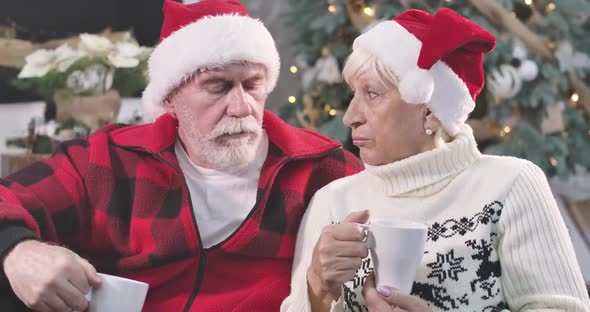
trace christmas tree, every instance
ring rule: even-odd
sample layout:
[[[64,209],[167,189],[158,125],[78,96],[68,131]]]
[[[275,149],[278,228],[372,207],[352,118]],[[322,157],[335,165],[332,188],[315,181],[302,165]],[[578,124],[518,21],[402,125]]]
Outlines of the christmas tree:
[[[485,56],[486,86],[478,98],[477,105],[468,122],[473,128],[480,147],[488,153],[515,156],[531,160],[543,169],[549,175],[565,176],[581,168],[590,168],[590,56],[590,2],[584,0],[376,0],[290,0],[289,23],[298,34],[294,44],[297,53],[296,64],[289,64],[291,73],[300,77],[301,86],[281,109],[281,116],[296,125],[321,132],[348,145],[349,131],[342,123],[342,117],[352,95],[341,78],[341,68],[350,52],[354,38],[377,23],[412,8],[424,10],[434,14],[440,7],[448,7],[474,21],[496,36],[498,45],[493,52]]]

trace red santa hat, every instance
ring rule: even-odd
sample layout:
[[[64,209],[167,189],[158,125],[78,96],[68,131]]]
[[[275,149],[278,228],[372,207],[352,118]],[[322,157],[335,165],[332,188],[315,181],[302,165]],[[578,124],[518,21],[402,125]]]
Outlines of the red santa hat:
[[[143,94],[142,100],[146,119],[154,119],[164,113],[163,102],[170,92],[198,70],[242,61],[263,64],[267,70],[268,83],[267,87],[268,93],[274,89],[279,75],[280,59],[272,37],[261,21],[248,16],[247,9],[236,0],[205,0],[192,4],[186,5],[169,0],[165,0],[163,8],[164,20],[161,31],[160,42],[152,53],[148,61],[149,82]]]
[[[483,54],[492,51],[496,42],[494,36],[476,24],[449,9],[442,8],[434,15],[418,10],[407,10],[391,20],[382,22],[355,39],[352,50],[365,49],[379,57],[400,79],[399,92],[404,101],[414,104],[427,104],[449,134],[455,135],[475,106],[475,100],[484,85]]]

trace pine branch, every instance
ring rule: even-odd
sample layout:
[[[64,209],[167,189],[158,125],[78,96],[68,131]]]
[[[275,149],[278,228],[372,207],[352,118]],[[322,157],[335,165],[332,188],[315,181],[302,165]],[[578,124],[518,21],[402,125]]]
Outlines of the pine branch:
[[[530,18],[531,21],[537,25],[540,25],[542,21],[543,17],[535,5],[531,5],[530,7],[532,12],[532,14]]]
[[[469,0],[472,5],[483,15],[487,17],[490,21],[495,24],[500,28],[515,34],[525,45],[529,51],[531,51],[537,55],[549,59],[553,59],[553,54],[546,44],[547,40],[531,31],[531,30],[518,19],[513,17],[510,13],[494,0]]]
[[[579,96],[579,104],[580,102],[590,117],[590,88],[579,78],[576,74],[573,70],[569,72],[569,79],[572,86],[574,90]]]
[[[477,142],[483,142],[499,138],[501,128],[490,119],[487,117],[480,119],[470,119],[465,122],[473,129],[474,136]]]
[[[304,109],[295,111],[296,117],[299,123],[305,128],[311,130],[317,130],[317,124],[320,118],[320,114],[318,110],[313,106],[313,100],[310,96],[306,95],[303,98]]]
[[[500,28],[515,34],[521,40],[528,50],[539,56],[550,60],[554,60],[555,56],[546,44],[546,39],[530,30],[526,25],[516,18],[512,17],[510,13],[494,0],[469,0],[477,10]],[[573,70],[569,72],[569,79],[574,89],[580,96],[580,102],[590,116],[590,88],[581,80],[577,76]]]
[[[362,12],[362,7],[357,7],[351,1],[347,1],[346,6],[347,11],[349,17],[352,24],[359,34],[373,21],[373,17],[367,15]]]

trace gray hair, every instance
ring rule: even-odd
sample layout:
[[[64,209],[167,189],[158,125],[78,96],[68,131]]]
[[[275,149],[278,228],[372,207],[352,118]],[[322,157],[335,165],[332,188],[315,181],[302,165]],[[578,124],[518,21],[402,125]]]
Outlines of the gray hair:
[[[357,76],[363,73],[367,73],[373,78],[387,88],[397,88],[399,84],[399,77],[378,57],[373,53],[366,49],[356,49],[346,60],[343,70],[343,78],[349,82]],[[435,146],[439,147],[450,141],[452,138],[444,128],[445,127],[441,127],[436,129],[434,138]]]
[[[346,81],[349,81],[362,73],[367,73],[374,77],[385,87],[397,87],[399,83],[399,79],[395,73],[387,66],[383,62],[379,57],[365,49],[356,49],[347,59],[343,71],[343,76]]]

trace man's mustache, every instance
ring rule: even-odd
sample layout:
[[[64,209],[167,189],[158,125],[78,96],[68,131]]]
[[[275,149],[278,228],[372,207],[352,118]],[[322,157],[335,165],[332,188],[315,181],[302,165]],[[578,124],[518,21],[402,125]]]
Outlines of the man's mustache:
[[[251,116],[240,118],[226,118],[220,121],[208,136],[211,140],[225,135],[245,133],[249,133],[259,135],[262,133],[262,126]]]

